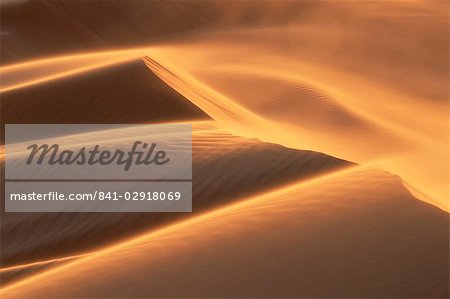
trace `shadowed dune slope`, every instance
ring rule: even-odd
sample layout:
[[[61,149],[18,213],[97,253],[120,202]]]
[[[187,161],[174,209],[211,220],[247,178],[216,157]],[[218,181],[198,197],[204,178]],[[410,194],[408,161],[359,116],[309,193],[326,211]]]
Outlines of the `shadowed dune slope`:
[[[312,150],[357,163],[378,167],[400,176],[405,186],[417,197],[449,211],[448,167],[441,167],[449,164],[448,87],[448,1],[365,1],[355,5],[350,1],[287,1],[273,3],[269,1],[256,5],[254,1],[222,2],[157,2],[141,9],[178,7],[169,19],[176,15],[181,19],[177,26],[192,21],[196,30],[187,35],[169,34],[167,40],[148,46],[155,40],[147,39],[146,47],[128,49],[119,55],[108,53],[94,53],[92,65],[87,57],[82,58],[89,69],[120,62],[146,54],[146,63],[155,74],[234,135],[254,138],[292,148]],[[69,32],[95,32],[94,36],[100,40],[109,35],[99,23],[85,18],[81,13],[84,5],[65,0],[55,5],[43,0],[32,4],[26,3],[22,7],[35,5],[45,7],[60,17],[65,15],[76,24]],[[2,77],[14,81],[18,74],[8,74],[8,67],[1,69]],[[196,19],[190,13],[200,5],[205,7]],[[133,11],[139,10],[142,2],[132,2],[128,8]],[[61,66],[73,71],[70,60]],[[14,45],[4,36],[7,50]],[[29,32],[32,28],[24,22],[24,32]],[[140,31],[145,22],[132,27]],[[25,82],[33,83],[36,79],[26,77]],[[148,19],[164,24],[157,17]],[[62,25],[61,33],[69,30]],[[119,13],[115,6],[110,12]],[[53,33],[42,39],[48,41]]]
[[[448,67],[449,1],[359,1],[279,1],[35,1],[23,1],[1,11],[1,58],[0,79],[2,130],[6,123],[150,123],[193,122],[193,214],[167,213],[1,213],[1,298],[256,297],[449,297],[449,177]],[[113,138],[115,131],[61,137],[65,143]],[[2,207],[4,211],[4,193],[0,193]],[[5,155],[0,147],[1,164]],[[103,51],[118,46],[121,50]]]
[[[448,281],[448,214],[425,203],[415,200],[401,185],[398,179],[382,172],[359,167],[355,167],[285,188],[212,212],[117,245],[10,286],[2,291],[3,298],[109,297],[113,298],[136,297],[207,297],[228,296],[249,297],[253,296],[348,297],[382,297],[386,296],[409,297],[448,297]]]
[[[344,167],[353,165],[344,161],[313,152],[287,149],[277,145],[261,143],[256,140],[236,137],[216,128],[213,122],[194,122],[193,129],[193,212],[197,213],[225,204],[247,195],[264,192],[300,179],[305,179]],[[2,267],[24,264],[82,253],[89,249],[95,248],[130,236],[145,229],[153,229],[176,219],[191,217],[191,213],[2,213]],[[93,140],[102,140],[119,136],[118,134],[109,131],[62,137],[58,139],[60,143]],[[8,283],[10,275],[2,275],[3,283]]]
[[[87,73],[81,73],[74,76],[65,77],[58,80],[6,92],[1,95],[2,111],[2,122],[7,123],[129,123],[176,121],[208,118],[203,112],[176,92],[170,89],[147,69],[142,61],[136,59],[119,65],[114,65],[100,69],[94,69]],[[19,85],[34,79],[40,78],[39,73],[42,68],[49,76],[72,71],[75,63],[84,64],[87,68],[95,61],[104,61],[109,64],[108,54],[97,54],[91,59],[81,58],[75,62],[66,61],[62,59],[52,62],[53,68],[48,68],[38,64],[32,64],[23,69],[16,67],[16,76],[10,75],[7,70],[0,70],[3,80],[10,78]]]

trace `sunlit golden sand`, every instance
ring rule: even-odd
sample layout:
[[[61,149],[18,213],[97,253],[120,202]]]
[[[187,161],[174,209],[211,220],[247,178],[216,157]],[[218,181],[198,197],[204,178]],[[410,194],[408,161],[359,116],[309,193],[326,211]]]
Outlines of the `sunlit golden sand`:
[[[201,196],[195,200],[206,207],[210,196],[223,192],[222,186],[233,178],[241,183],[232,187],[249,196],[234,196],[232,205],[225,202],[197,214],[157,228],[150,226],[137,237],[131,234],[77,254],[62,248],[62,255],[37,255],[32,259],[23,258],[47,242],[65,242],[75,232],[83,239],[93,228],[120,224],[123,219],[102,217],[87,220],[81,229],[76,223],[50,240],[34,240],[23,247],[20,238],[14,239],[9,254],[21,261],[1,268],[0,274],[20,275],[1,289],[2,298],[109,297],[221,297],[289,296],[318,297],[418,297],[448,297],[448,212],[450,208],[449,182],[448,5],[445,1],[360,1],[357,6],[351,1],[306,1],[260,2],[256,9],[254,2],[225,1],[218,3],[205,3],[215,14],[216,23],[186,35],[172,35],[163,41],[109,51],[95,51],[61,54],[0,67],[1,95],[9,94],[70,78],[76,78],[131,62],[141,62],[162,81],[162,86],[175,90],[190,104],[210,116],[210,121],[192,120],[193,130],[194,165],[204,176],[204,181],[194,181]],[[292,183],[298,169],[277,168],[276,164],[263,167],[261,161],[269,154],[284,157],[293,149],[323,153],[331,157],[312,155],[304,176]],[[116,142],[130,142],[119,130],[82,133],[60,137],[58,143],[75,146],[101,139]],[[256,173],[231,170],[213,182],[207,174],[231,166],[227,159],[241,154]],[[33,214],[28,220],[41,225],[35,232],[38,236],[58,219]],[[23,217],[7,223],[13,231]],[[271,183],[270,188],[252,189],[254,184],[265,185]],[[280,158],[285,165],[299,158]],[[4,146],[0,150],[0,162],[4,162]],[[270,178],[276,173],[281,179]]]
[[[397,180],[386,174],[361,167],[351,168],[299,183],[252,198],[244,198],[238,203],[191,219],[91,253],[77,260],[25,279],[4,288],[1,292],[5,298],[16,297],[107,296],[118,297],[151,294],[155,296],[172,296],[172,289],[166,287],[167,283],[175,281],[179,287],[177,291],[186,296],[213,296],[225,291],[230,296],[272,292],[264,286],[264,281],[253,281],[249,293],[239,286],[238,280],[248,271],[256,271],[275,280],[284,279],[287,292],[311,295],[321,294],[321,291],[294,280],[286,269],[295,265],[311,270],[302,256],[303,250],[310,257],[317,255],[327,259],[323,254],[324,247],[314,246],[315,242],[326,242],[332,233],[333,251],[340,259],[329,259],[328,271],[335,274],[345,270],[342,265],[351,261],[344,256],[351,250],[358,250],[346,237],[364,234],[369,241],[359,249],[369,260],[363,263],[358,259],[346,265],[353,268],[351,279],[360,281],[360,285],[352,290],[339,290],[338,285],[346,280],[345,275],[338,279],[322,282],[324,293],[333,289],[335,294],[357,295],[368,291],[377,294],[373,286],[363,284],[363,280],[375,278],[386,271],[385,267],[369,269],[371,262],[380,248],[371,248],[369,244],[377,242],[378,230],[397,225],[399,219],[387,218],[381,224],[376,214],[387,213],[389,209],[406,209],[409,215],[421,216],[423,203],[415,203],[407,193],[398,188]],[[416,250],[408,245],[426,236],[417,231],[414,240],[398,241],[382,239],[398,249],[391,252],[379,253],[396,268],[410,258],[401,253],[403,249]],[[199,284],[209,275],[219,275],[224,278],[221,283],[201,289]],[[231,268],[214,268],[214,262],[224,259],[236,267]],[[429,211],[440,221],[445,221],[445,214],[433,209]],[[402,295],[414,291],[414,284],[408,285],[406,289],[394,289]],[[303,274],[296,273],[296,277],[308,281],[307,275],[314,277],[314,273],[299,271]],[[439,247],[444,246],[445,242],[437,237],[428,241]],[[403,221],[416,223],[416,219],[397,214]],[[277,260],[277,264],[261,262],[268,257]],[[358,277],[359,267],[365,268],[365,275]],[[227,281],[238,288],[226,290]],[[421,229],[435,229],[431,222]],[[317,250],[316,255],[308,251],[310,246]],[[120,268],[120,271],[109,271],[110,267]],[[270,244],[276,244],[277,251],[273,251]],[[197,251],[195,260],[188,258]],[[280,279],[273,277],[267,273],[275,273]],[[409,279],[419,279],[420,274]],[[437,286],[443,281],[435,281]],[[365,218],[365,222],[357,222]]]
[[[290,150],[277,145],[262,143],[256,140],[231,135],[217,127],[214,121],[192,121],[187,122],[192,125],[193,173],[195,179],[193,183],[194,207],[197,212],[211,209],[237,200],[245,194],[260,194],[295,181],[305,180],[352,165],[346,162],[313,152]],[[53,258],[64,256],[69,258],[75,254],[83,253],[102,244],[109,244],[125,237],[135,235],[138,228],[150,231],[164,223],[171,223],[173,220],[192,216],[188,214],[177,216],[163,213],[150,216],[141,213],[121,214],[67,214],[62,217],[55,213],[37,213],[33,214],[6,214],[2,222],[5,232],[13,232],[19,229],[27,230],[27,234],[4,233],[3,238],[6,243],[2,253],[8,262],[1,273],[3,283],[9,283],[51,267],[59,265],[67,258]],[[58,142],[74,148],[87,143],[102,141],[106,143],[119,143],[132,141],[136,138],[150,138],[143,125],[134,125],[135,135],[124,138],[123,129],[116,129],[82,132],[65,136],[60,136],[55,140],[45,140],[46,143]],[[113,236],[101,233],[116,226]],[[245,170],[235,166],[245,162]],[[76,247],[65,246],[74,242],[78,242]],[[48,242],[56,245],[48,248]],[[44,142],[44,140],[34,140],[34,142]],[[17,155],[23,154],[19,150]]]
[[[314,76],[319,72],[323,78],[316,78],[295,80],[292,70],[286,71],[281,63],[279,72],[273,72],[275,66],[266,66],[260,70],[251,71],[252,64],[240,72],[219,68],[218,74],[228,78],[228,83],[240,80],[249,83],[243,88],[232,84],[224,86],[220,85],[215,89],[181,70],[178,75],[148,57],[145,63],[167,83],[208,114],[223,128],[238,136],[255,137],[262,140],[280,144],[293,148],[313,150],[358,163],[378,166],[402,177],[406,184],[417,197],[448,210],[448,170],[442,167],[442,161],[447,161],[447,140],[445,133],[448,128],[446,111],[448,104],[444,102],[426,102],[394,91],[389,88],[384,91],[382,86],[378,85],[360,90],[361,80],[343,73],[339,74],[328,69],[321,72],[319,66],[313,67],[300,63],[299,67],[305,77],[309,70]],[[53,60],[45,60],[44,64],[52,63],[58,71],[63,68],[63,72],[51,73],[46,76],[22,79],[22,75],[30,76],[30,70],[40,69],[40,62],[33,62],[2,68],[0,72],[6,81],[18,73],[19,80],[6,87],[2,91],[23,87],[49,80],[79,73],[79,68],[75,69],[65,63],[66,57]],[[110,53],[88,54],[91,59],[103,61],[88,70],[104,67],[132,59],[136,59],[136,55],[142,55],[143,50],[134,50]],[[179,46],[174,51],[171,47],[150,51],[155,57],[166,56],[168,68],[180,55],[176,51],[183,51],[184,56],[191,51],[197,54],[201,49]],[[342,116],[340,120],[318,116],[324,111]],[[258,84],[251,84],[250,77],[265,81],[262,94]],[[365,104],[381,99],[386,103],[382,106]],[[278,98],[271,96],[277,93],[285,95],[281,104],[277,104]],[[210,66],[214,63],[205,54],[202,58],[208,61],[203,64]],[[234,96],[229,97],[218,91],[222,87]],[[110,55],[119,55],[118,61],[111,59]],[[276,110],[265,108],[278,105]],[[208,81],[215,77],[208,73]],[[328,87],[325,82],[335,80]],[[417,109],[424,114],[417,117]],[[225,54],[237,57],[239,53]],[[288,101],[297,101],[294,107]],[[341,130],[342,134],[335,134],[336,130]],[[284,80],[288,85],[280,85]],[[93,63],[88,59],[86,63]],[[241,91],[243,97],[238,96]]]
[[[0,68],[0,76],[3,80],[0,88],[0,92],[5,92],[47,82],[50,81],[81,74],[99,69],[116,65],[140,58],[146,53],[146,48],[138,48],[136,49],[130,49],[93,53],[76,54],[51,58],[35,60],[27,62],[5,66]]]
[[[445,43],[441,48],[425,48],[420,35],[411,35],[404,42],[417,49],[406,61],[394,59],[390,43],[394,43],[396,37],[387,35],[385,40],[378,40],[377,44],[365,43],[350,39],[342,31],[336,43],[349,51],[340,55],[320,50],[321,42],[310,39],[312,34],[307,21],[305,27],[292,25],[288,38],[308,41],[308,45],[294,45],[284,39],[285,28],[249,30],[222,32],[200,37],[188,43],[156,47],[149,52],[146,63],[154,73],[217,121],[221,126],[236,135],[252,137],[298,149],[309,149],[365,165],[373,165],[399,175],[414,194],[421,199],[434,204],[449,211],[448,167],[441,167],[448,164],[448,113],[449,109],[446,67],[435,64],[429,57],[440,57],[445,61],[447,54]],[[353,24],[342,27],[359,36],[371,36],[373,28],[362,25],[356,33]],[[439,16],[429,26],[437,29],[444,20],[437,4],[427,12]],[[422,22],[407,18],[392,26],[418,28]],[[337,38],[333,28],[320,27],[320,36]],[[376,66],[372,65],[372,54],[385,51],[387,55],[376,60]],[[385,16],[385,11],[370,12],[372,18]],[[351,44],[357,44],[359,51],[355,52]],[[405,69],[400,78],[398,72]],[[427,72],[421,71],[426,66]]]
[[[435,36],[421,36],[428,32],[420,30],[421,24],[431,16],[436,17],[426,25],[438,33],[445,18],[439,3],[425,7],[423,3],[416,3],[417,7],[425,12],[421,19],[408,18],[414,4],[407,2],[393,6],[392,12],[368,2],[354,9],[342,4],[330,4],[336,11],[336,23],[341,17],[350,15],[351,22],[342,24],[339,30],[321,23],[319,15],[288,26],[261,26],[256,29],[236,28],[231,31],[214,31],[193,37],[188,41],[117,51],[77,54],[22,63],[0,68],[3,92],[134,60],[146,55],[145,62],[155,74],[214,119],[224,129],[238,136],[253,137],[292,148],[313,150],[360,164],[378,167],[400,176],[408,188],[419,198],[449,211],[448,168],[441,165],[448,165],[448,98],[445,66],[435,64],[431,57],[447,57],[446,47],[425,47],[423,39],[428,39],[428,43],[444,43]],[[404,38],[403,42],[416,50],[403,59],[396,59],[392,43],[396,43],[397,37],[388,35],[392,28],[379,28],[377,34],[386,36],[375,44],[368,41],[364,44],[351,36],[372,36],[374,29],[363,22],[364,18],[392,18],[396,13],[404,17],[391,26],[401,29],[406,27],[418,33]],[[339,54],[321,47],[345,48],[347,52]],[[385,51],[385,56],[377,58],[375,66],[372,55]],[[318,31],[323,38],[319,40],[313,38]],[[325,6],[323,13],[328,16],[330,7]],[[356,30],[352,22],[361,25]]]
[[[88,254],[84,254],[82,255],[70,256],[41,261],[30,263],[13,266],[8,267],[0,268],[0,273],[3,273],[11,271],[15,271],[31,267],[43,265],[57,262],[61,262],[76,259],[83,257],[84,257]]]

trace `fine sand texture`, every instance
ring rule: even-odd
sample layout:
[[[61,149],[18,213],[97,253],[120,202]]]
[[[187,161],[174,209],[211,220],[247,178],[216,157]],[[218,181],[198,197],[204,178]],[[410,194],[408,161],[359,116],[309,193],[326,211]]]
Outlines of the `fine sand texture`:
[[[1,127],[0,164],[4,181],[4,131],[7,124],[135,124],[137,129],[148,124],[192,123],[193,213],[5,213],[3,189],[1,193],[0,298],[80,298],[257,297],[344,298],[355,297],[449,298],[449,288],[449,84],[449,2],[443,1],[133,1],[7,0],[0,2],[1,25],[0,108]],[[85,131],[59,137],[59,143],[71,145],[115,140],[125,132],[118,130]]]
[[[106,298],[161,297],[273,297],[277,296],[290,297],[445,297],[448,293],[448,214],[413,198],[401,185],[398,179],[382,172],[357,167],[352,168],[288,186],[260,196],[247,198],[236,204],[213,211],[92,253],[87,256],[24,280],[5,288],[2,293],[4,298],[81,298],[85,297]]]

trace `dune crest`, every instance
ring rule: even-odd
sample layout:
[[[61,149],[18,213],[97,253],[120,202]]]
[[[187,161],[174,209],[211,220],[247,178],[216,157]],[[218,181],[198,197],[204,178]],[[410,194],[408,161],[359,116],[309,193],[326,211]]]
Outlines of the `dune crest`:
[[[159,297],[212,297],[225,296],[238,297],[277,296],[281,290],[285,296],[319,297],[339,297],[386,296],[411,297],[419,295],[442,297],[448,294],[448,260],[447,249],[448,218],[446,213],[414,199],[398,183],[398,179],[380,171],[356,166],[290,185],[259,196],[242,198],[240,202],[140,236],[106,248],[5,287],[1,294],[6,298],[106,297],[111,298],[144,297],[149,295]],[[432,255],[416,245],[422,243],[435,249]],[[119,267],[122,271],[110,271],[111,267]],[[421,270],[411,272],[411,266]],[[396,277],[387,279],[393,272]],[[176,281],[177,288],[170,287]],[[319,281],[322,287],[315,287]]]
[[[236,135],[258,138],[263,141],[277,143],[291,148],[312,150],[357,163],[381,168],[401,177],[408,189],[421,199],[449,211],[448,168],[448,132],[448,68],[435,62],[448,60],[448,46],[445,42],[446,27],[442,26],[448,20],[442,12],[442,3],[433,2],[426,6],[421,3],[369,3],[356,6],[337,4],[333,22],[324,23],[320,18],[331,13],[327,5],[295,23],[273,26],[262,21],[252,29],[243,27],[205,33],[187,41],[159,46],[152,49],[145,60],[148,67],[165,82],[213,118],[225,129]],[[390,27],[377,26],[375,21],[390,19]],[[410,50],[400,46],[399,38]],[[320,40],[314,38],[320,32]],[[421,27],[426,24],[427,31]]]
[[[1,216],[0,297],[5,298],[56,298],[239,297],[356,297],[449,297],[449,107],[449,1],[208,1],[159,0],[21,1],[1,3],[2,13],[1,51],[0,86],[2,125],[9,124],[135,124],[132,130],[116,128],[100,131],[88,129],[57,137],[58,143],[77,148],[100,140],[112,144],[125,144],[153,136],[145,134],[145,125],[186,122],[192,125],[192,213],[5,213],[5,193],[0,194],[3,206]],[[18,139],[14,159],[28,153]],[[3,169],[7,151],[0,144],[0,165]]]
[[[104,51],[79,53],[71,55],[63,55],[59,56],[33,60],[22,63],[11,64],[0,68],[0,74],[2,81],[0,93],[10,91],[67,77],[81,74],[103,68],[117,65],[138,59],[146,53],[147,48],[134,48],[114,51]]]

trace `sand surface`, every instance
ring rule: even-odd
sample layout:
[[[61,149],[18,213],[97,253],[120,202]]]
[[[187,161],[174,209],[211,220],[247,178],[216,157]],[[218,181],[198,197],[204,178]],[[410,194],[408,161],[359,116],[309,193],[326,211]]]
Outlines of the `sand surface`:
[[[225,296],[242,297],[263,296],[336,297],[389,296],[404,297],[421,296],[444,297],[448,290],[448,214],[414,199],[401,185],[398,179],[381,172],[359,167],[352,168],[307,181],[293,184],[261,196],[246,199],[241,202],[141,236],[92,253],[88,256],[66,264],[12,285],[3,290],[3,297],[42,298],[80,297],[123,298],[152,296],[157,297],[220,297]]]
[[[1,5],[1,125],[17,123],[98,123],[155,124],[179,122],[193,124],[193,213],[5,213],[2,191],[0,291],[2,298],[251,297],[449,297],[449,137],[448,66],[449,6],[445,1],[247,1],[4,1]],[[67,144],[114,138],[115,132],[97,132],[60,137]],[[0,156],[2,169],[5,153],[1,145]]]

